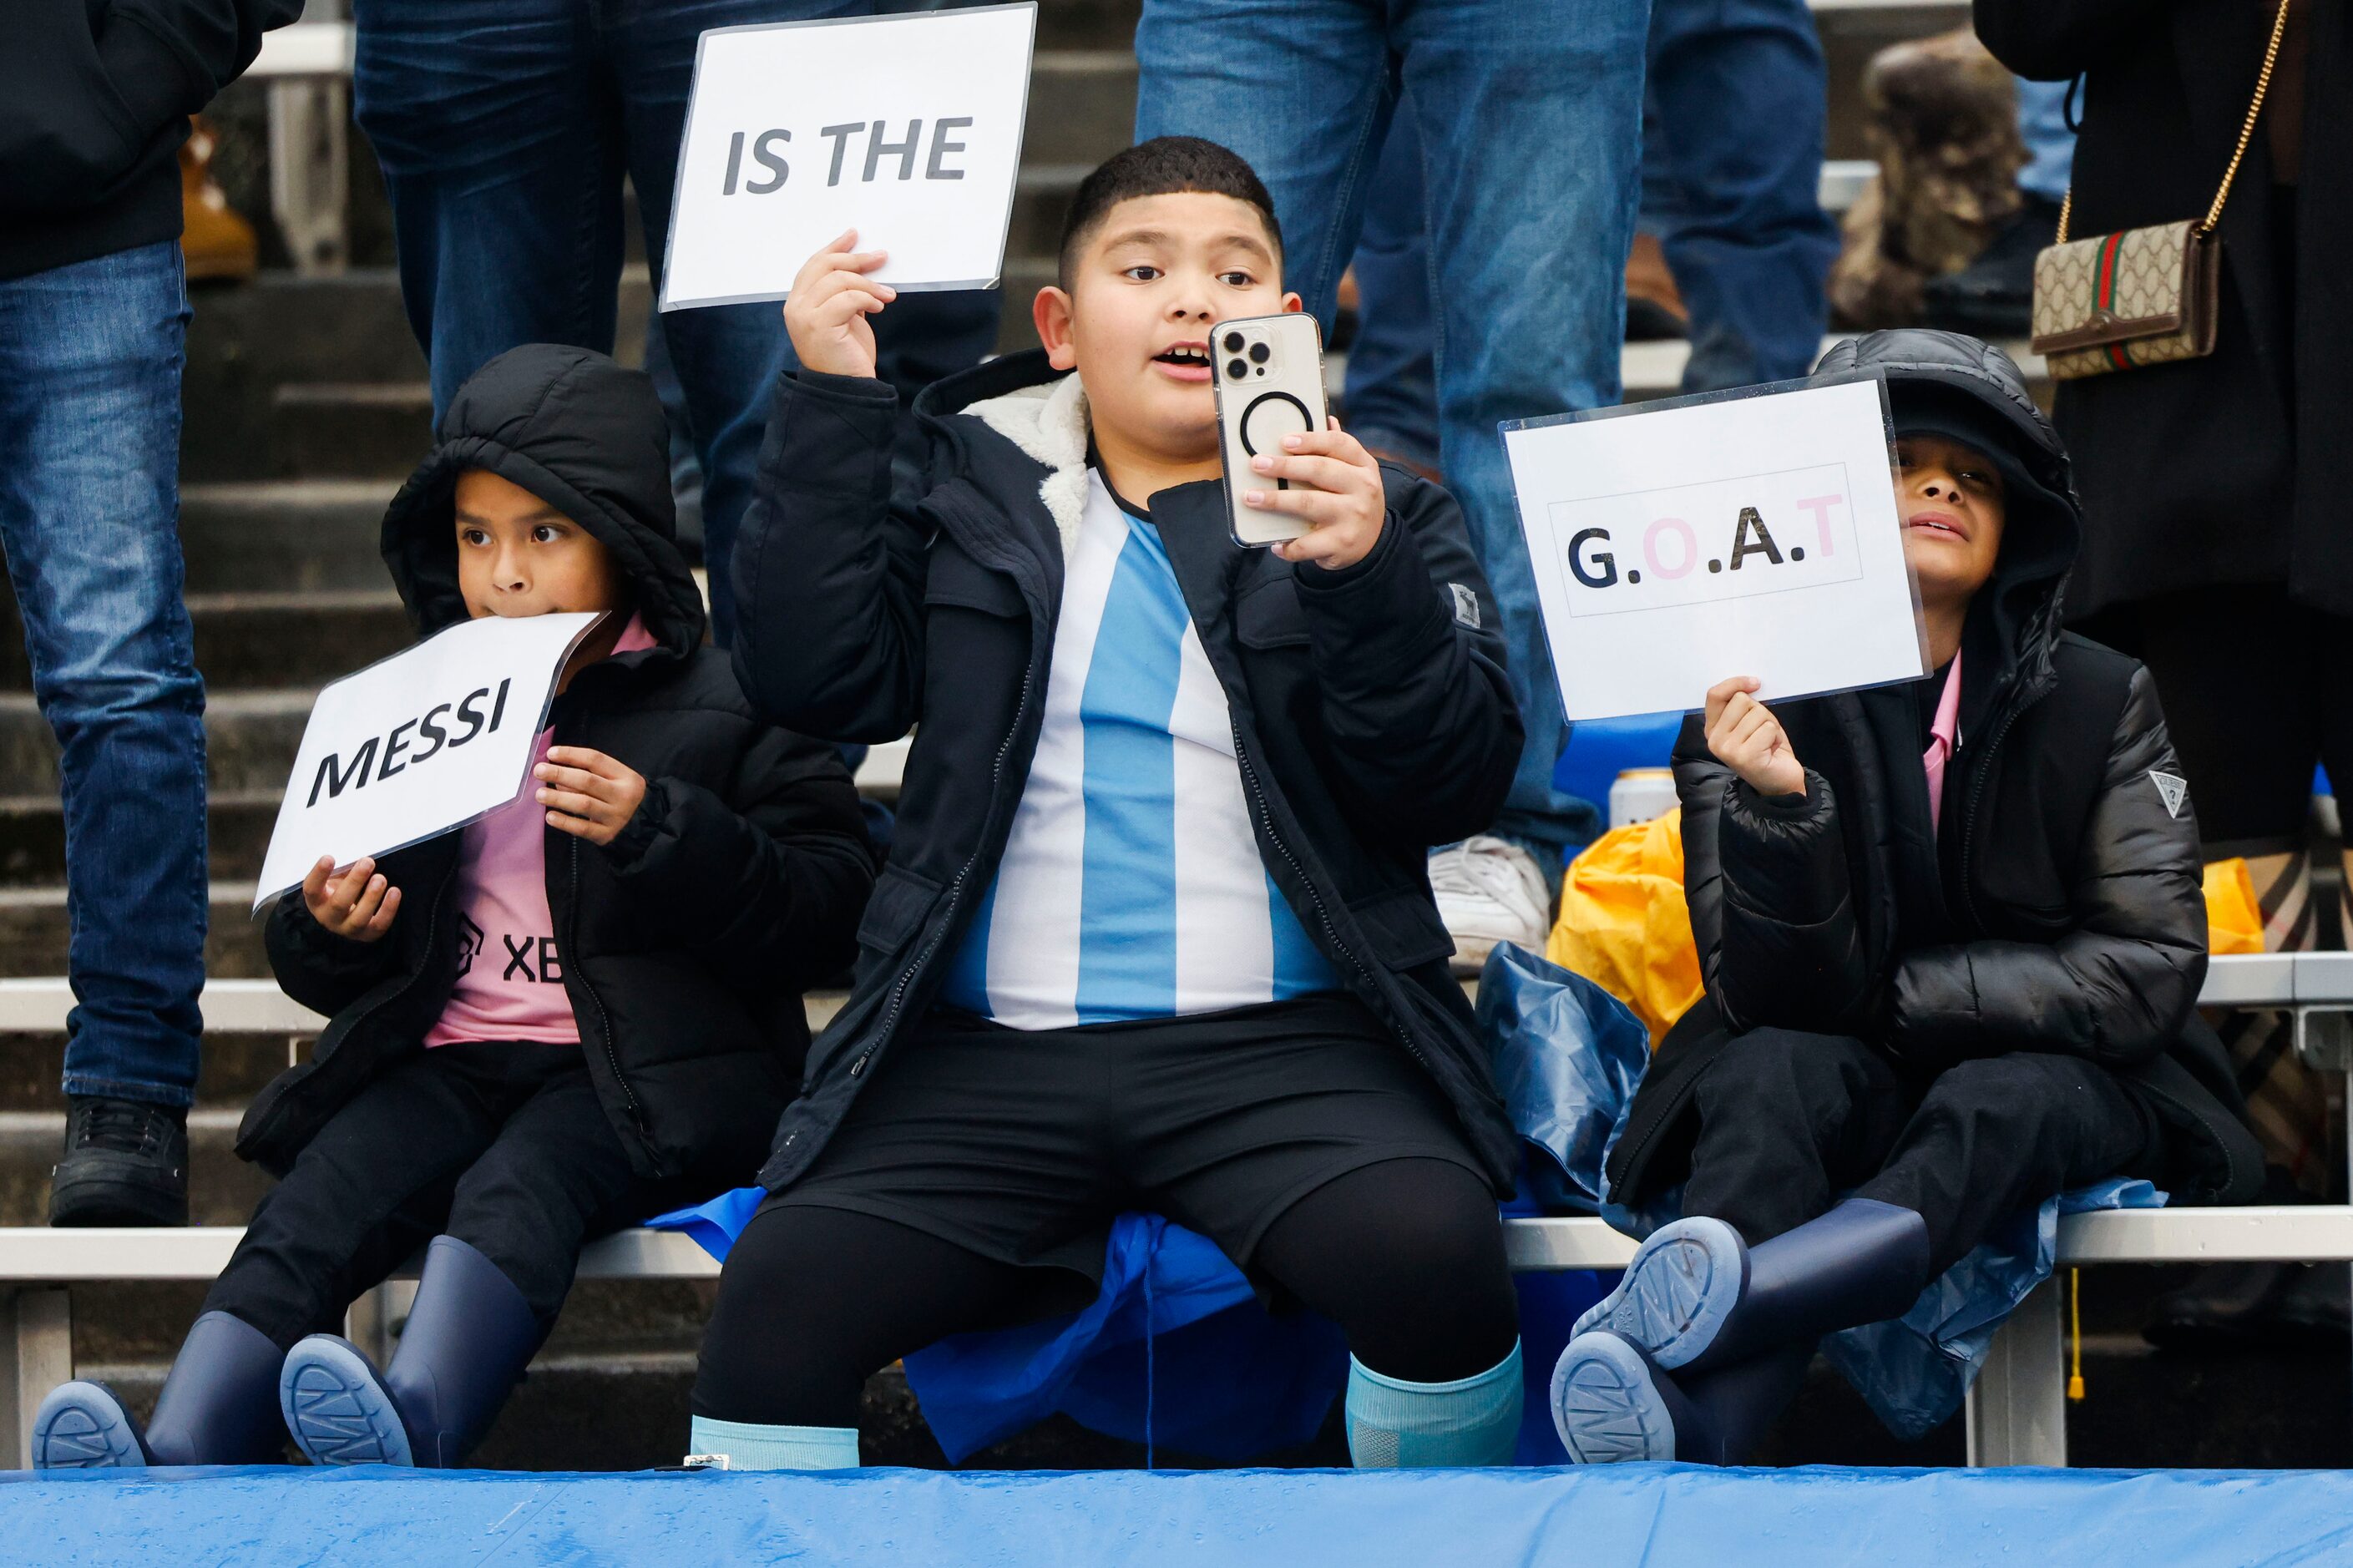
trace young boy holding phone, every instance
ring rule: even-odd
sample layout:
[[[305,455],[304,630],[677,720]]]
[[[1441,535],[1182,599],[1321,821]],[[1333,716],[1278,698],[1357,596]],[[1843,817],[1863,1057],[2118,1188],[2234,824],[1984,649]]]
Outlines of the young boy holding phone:
[[[803,370],[780,384],[756,500],[736,552],[739,673],[763,711],[809,733],[876,743],[915,730],[891,860],[864,925],[854,994],[818,1046],[762,1177],[773,1194],[730,1253],[694,1394],[694,1448],[744,1468],[854,1467],[859,1390],[873,1370],[953,1332],[1062,1309],[1092,1296],[1113,1215],[1150,1207],[1210,1236],[1269,1289],[1337,1319],[1355,1353],[1346,1407],[1359,1465],[1505,1463],[1522,1401],[1515,1311],[1495,1206],[1518,1158],[1425,881],[1426,848],[1482,828],[1503,799],[1522,742],[1491,604],[1451,498],[1332,430],[1298,434],[1253,463],[1244,503],[1305,520],[1307,534],[1261,551],[1233,542],[1211,385],[1211,330],[1221,321],[1293,310],[1268,194],[1240,159],[1206,141],[1170,137],[1119,153],[1081,185],[1064,233],[1060,285],[1039,290],[1034,312],[1044,346],[939,384],[916,404],[934,447],[929,492],[892,501],[889,461],[895,396],[874,378],[871,318],[894,296],[849,236],[803,268],[785,313]]]

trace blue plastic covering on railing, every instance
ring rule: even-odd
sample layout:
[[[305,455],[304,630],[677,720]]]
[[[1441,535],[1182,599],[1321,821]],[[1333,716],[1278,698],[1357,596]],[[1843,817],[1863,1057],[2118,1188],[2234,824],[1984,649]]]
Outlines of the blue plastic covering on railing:
[[[85,1472],[0,1487],[0,1563],[428,1564],[551,1565],[674,1563],[924,1564],[924,1568],[1181,1568],[1543,1563],[1581,1568],[1718,1564],[1776,1568],[1859,1563],[1886,1568],[2132,1563],[2168,1566],[2343,1562],[2353,1552],[2353,1478],[2340,1472],[1745,1470],[1643,1465],[1514,1471],[955,1473],[881,1470],[809,1476],[753,1471],[608,1476],[269,1468],[168,1480],[170,1473]]]

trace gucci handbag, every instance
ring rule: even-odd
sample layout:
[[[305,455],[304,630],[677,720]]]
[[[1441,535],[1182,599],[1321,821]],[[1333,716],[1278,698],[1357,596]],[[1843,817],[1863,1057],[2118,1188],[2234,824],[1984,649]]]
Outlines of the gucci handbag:
[[[2061,211],[2054,243],[2039,253],[2033,275],[2031,346],[2057,380],[2073,379],[2209,355],[2214,348],[2219,312],[2221,240],[2215,229],[2259,117],[2273,76],[2288,14],[2289,0],[2282,0],[2250,106],[2230,163],[2204,217],[2071,241],[2072,187]]]

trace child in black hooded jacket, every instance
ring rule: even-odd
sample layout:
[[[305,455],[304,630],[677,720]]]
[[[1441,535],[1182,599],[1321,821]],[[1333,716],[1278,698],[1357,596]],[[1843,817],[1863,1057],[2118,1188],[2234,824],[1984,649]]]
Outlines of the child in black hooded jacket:
[[[455,1465],[480,1437],[552,1324],[586,1239],[752,1177],[808,1045],[800,991],[846,963],[873,871],[852,787],[834,752],[754,717],[723,653],[705,646],[703,601],[675,542],[664,416],[648,378],[586,350],[530,344],[496,358],[461,387],[441,423],[440,444],[391,504],[383,531],[385,559],[422,633],[469,616],[609,610],[565,668],[533,775],[514,802],[476,824],[337,873],[324,861],[270,915],[267,943],[281,985],[329,1019],[311,1060],[281,1075],[254,1101],[237,1151],[280,1175],[191,1329],[144,1432],[103,1385],[72,1382],[51,1393],[35,1422],[37,1468],[257,1462],[277,1458],[289,1433],[315,1462]],[[330,1332],[352,1300],[429,1241],[416,1303],[387,1369]]]
[[[1821,372],[1880,371],[1894,415],[1906,555],[1919,590],[1934,673],[1914,683],[1763,705],[1746,677],[1721,681],[1685,727],[1675,753],[1689,903],[1707,993],[1662,1040],[1609,1162],[1612,1197],[1637,1213],[1681,1190],[1682,1218],[1651,1234],[1617,1290],[1581,1320],[1552,1384],[1556,1420],[1573,1459],[1736,1462],[1790,1399],[1821,1334],[1903,1314],[1929,1283],[2017,1210],[2111,1175],[2147,1176],[2179,1203],[2249,1202],[2262,1164],[2220,1044],[2193,1011],[2207,960],[2195,818],[2147,672],[2130,658],[2060,629],[2060,609],[2081,529],[2066,453],[2000,350],[1955,333],[1878,332],[1833,349]]]

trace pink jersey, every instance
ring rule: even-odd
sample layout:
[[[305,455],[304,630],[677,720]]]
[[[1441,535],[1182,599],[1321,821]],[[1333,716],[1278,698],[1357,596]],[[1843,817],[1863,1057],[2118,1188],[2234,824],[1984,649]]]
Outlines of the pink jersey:
[[[545,880],[546,810],[534,798],[541,783],[528,773],[514,800],[464,829],[458,876],[459,969],[456,985],[439,1020],[424,1040],[427,1047],[484,1040],[577,1045],[580,1033],[565,989]],[[655,647],[639,618],[633,616],[612,650],[619,654]],[[538,734],[532,760],[533,768],[545,758],[554,740],[552,728]]]

